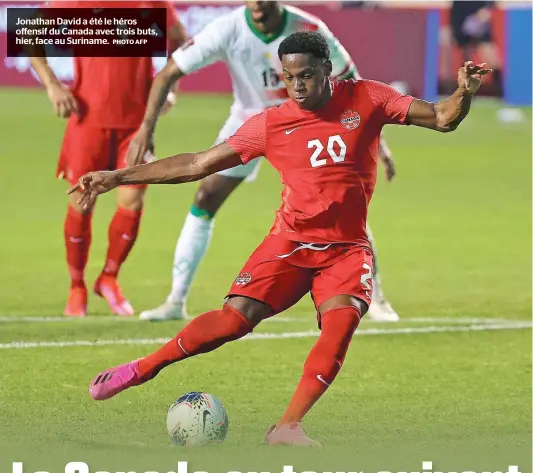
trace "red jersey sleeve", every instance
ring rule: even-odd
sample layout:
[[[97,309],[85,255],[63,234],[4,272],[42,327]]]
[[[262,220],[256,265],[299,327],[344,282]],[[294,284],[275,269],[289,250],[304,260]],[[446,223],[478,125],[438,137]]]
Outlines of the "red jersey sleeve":
[[[226,142],[240,155],[243,164],[246,164],[252,160],[266,154],[267,131],[267,112],[266,110],[248,119]]]
[[[380,110],[382,118],[384,124],[394,124],[403,125],[405,123],[409,108],[415,97],[402,94],[392,87],[382,82],[370,80],[364,80],[369,95],[375,107]]]
[[[173,3],[169,1],[168,0],[165,4],[167,12],[166,14],[167,24],[167,30],[172,27],[175,23],[179,21],[179,18],[176,10],[174,7]]]

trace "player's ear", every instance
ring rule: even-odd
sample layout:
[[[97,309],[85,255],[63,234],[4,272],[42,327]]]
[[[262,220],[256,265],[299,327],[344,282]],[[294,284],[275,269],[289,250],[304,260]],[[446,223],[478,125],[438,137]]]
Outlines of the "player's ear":
[[[325,70],[325,74],[328,78],[331,75],[332,71],[332,62],[329,60],[325,60],[323,65],[324,65]]]

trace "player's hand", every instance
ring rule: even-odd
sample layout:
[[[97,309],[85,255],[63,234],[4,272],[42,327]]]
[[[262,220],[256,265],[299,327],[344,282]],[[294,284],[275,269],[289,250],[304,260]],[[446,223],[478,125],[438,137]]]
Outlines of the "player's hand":
[[[481,86],[483,77],[484,76],[492,72],[492,69],[486,68],[487,64],[483,63],[476,65],[471,61],[467,61],[458,71],[458,84],[459,88],[471,94],[475,94]]]
[[[78,200],[78,204],[85,210],[93,207],[98,195],[105,193],[113,189],[119,185],[119,181],[117,175],[117,171],[98,171],[89,173],[81,177],[76,185],[72,186],[67,192],[67,194],[72,194],[76,192],[80,192],[80,197]]]
[[[134,135],[129,145],[125,159],[128,167],[132,167],[141,163],[147,154],[147,152],[153,152],[154,147],[153,144],[152,134],[144,128],[142,126]]]
[[[384,165],[385,169],[386,178],[388,182],[392,181],[396,174],[396,169],[394,161],[391,156],[382,156],[382,161]]]
[[[171,91],[168,95],[166,100],[162,107],[160,114],[160,116],[162,116],[168,113],[176,103],[176,95],[172,92]]]
[[[388,182],[392,181],[396,174],[396,170],[395,163],[393,159],[392,154],[390,150],[386,144],[383,138],[381,137],[379,147],[379,157],[383,164],[385,169],[386,178]]]
[[[79,115],[79,108],[77,102],[69,88],[62,84],[54,84],[47,89],[48,96],[53,105],[56,115],[62,118],[68,118],[73,112]]]

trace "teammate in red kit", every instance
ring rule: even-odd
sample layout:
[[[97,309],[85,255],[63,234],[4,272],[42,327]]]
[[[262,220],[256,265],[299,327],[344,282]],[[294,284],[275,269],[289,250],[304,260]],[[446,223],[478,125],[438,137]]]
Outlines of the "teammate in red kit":
[[[231,287],[222,309],[210,311],[195,318],[178,333],[174,339],[152,354],[140,359],[102,372],[90,384],[90,395],[97,400],[107,399],[126,389],[152,379],[167,365],[214,349],[248,334],[263,320],[289,308],[310,291],[316,307],[320,336],[305,362],[300,382],[284,414],[266,433],[266,442],[271,445],[315,446],[319,443],[305,436],[300,423],[306,414],[333,382],[343,363],[353,335],[371,300],[373,257],[365,231],[368,205],[376,182],[379,136],[385,124],[414,125],[444,132],[453,131],[468,114],[472,97],[481,85],[482,76],[490,72],[483,64],[475,66],[468,61],[458,72],[458,89],[449,99],[438,103],[431,103],[400,94],[386,84],[369,80],[330,81],[331,66],[327,41],[317,32],[298,32],[288,37],[280,44],[278,53],[282,61],[284,78],[290,98],[284,105],[268,109],[250,119],[227,141],[203,152],[182,154],[142,166],[119,171],[88,173],[69,192],[83,191],[79,205],[91,207],[97,195],[121,185],[133,184],[190,182],[264,155],[280,173],[284,186],[281,205],[270,233],[254,252]]]
[[[90,171],[126,168],[125,157],[131,138],[142,122],[154,72],[151,57],[74,57],[75,79],[71,89],[61,84],[48,64],[42,50],[31,59],[32,65],[46,89],[57,115],[68,119],[59,158],[57,177],[66,179],[72,186],[83,175]],[[121,187],[117,193],[117,209],[109,228],[109,244],[105,265],[94,285],[94,292],[106,300],[115,315],[133,315],[134,310],[123,294],[117,282],[118,273],[134,244],[137,236],[143,210],[143,201],[146,188],[145,184]],[[87,292],[84,275],[91,241],[91,225],[93,205],[83,208],[77,202],[80,196],[75,193],[70,196],[64,229],[67,263],[71,281],[70,293],[64,313],[69,316],[85,316],[87,312]],[[48,8],[165,8],[167,12],[167,37],[170,50],[174,50],[188,39],[170,1],[137,1],[58,1],[49,3]],[[168,102],[165,109],[172,105]]]

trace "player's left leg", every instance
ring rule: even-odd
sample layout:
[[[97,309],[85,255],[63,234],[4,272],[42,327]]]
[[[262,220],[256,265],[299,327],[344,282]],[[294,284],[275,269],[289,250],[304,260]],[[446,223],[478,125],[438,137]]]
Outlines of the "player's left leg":
[[[287,408],[278,423],[270,428],[266,436],[266,442],[271,445],[294,445],[293,439],[296,433],[305,446],[320,446],[319,442],[309,439],[306,435],[302,436],[301,421],[313,406],[322,396],[333,382],[342,366],[353,335],[359,324],[361,318],[367,311],[367,305],[355,297],[347,295],[338,295],[325,302],[318,307],[321,323],[321,333],[318,340],[313,347],[304,364],[301,379]]]
[[[135,243],[138,235],[143,209],[146,186],[141,185],[122,186],[117,189],[117,208],[108,230],[108,248],[105,263],[101,273],[94,284],[94,292],[105,299],[114,315],[130,316],[134,314],[134,309],[124,296],[117,280],[119,272]],[[111,164],[111,168],[121,168],[125,167],[124,159],[131,134],[131,130],[114,132],[114,146],[116,150],[117,160],[116,166]]]
[[[369,225],[366,226],[367,233],[374,255],[373,287],[372,301],[368,313],[367,317],[375,321],[395,322],[399,320],[399,316],[385,297],[383,292],[377,259],[377,250],[375,241]]]
[[[286,410],[276,425],[267,433],[266,440],[268,444],[289,444],[292,432],[301,429],[300,424],[304,417],[318,400],[323,396],[338,374],[342,366],[354,333],[370,305],[372,289],[373,255],[370,249],[359,247],[348,247],[340,246],[329,250],[321,251],[319,257],[328,258],[332,261],[331,266],[320,268],[320,276],[313,279],[311,294],[317,307],[318,323],[321,330],[320,336],[305,361],[301,378],[297,388]],[[316,444],[311,441],[309,445]]]

